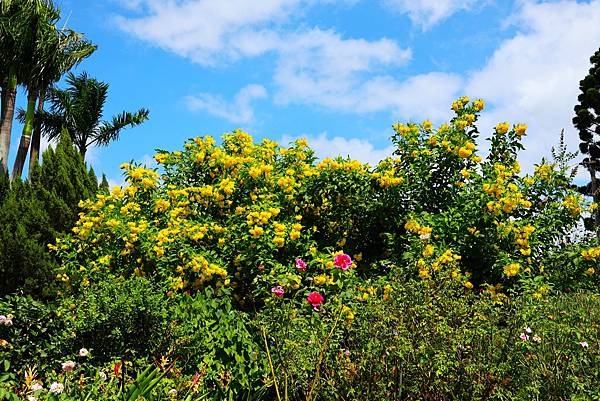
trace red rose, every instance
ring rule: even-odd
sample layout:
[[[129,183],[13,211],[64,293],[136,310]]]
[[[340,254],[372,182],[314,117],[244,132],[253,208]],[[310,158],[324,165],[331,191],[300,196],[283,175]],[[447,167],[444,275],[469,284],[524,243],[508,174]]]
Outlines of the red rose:
[[[317,292],[312,292],[308,295],[307,300],[307,302],[314,308],[312,309],[318,310],[321,306],[324,300],[323,296],[321,295]]]
[[[336,268],[339,268],[343,270],[347,270],[352,264],[352,260],[349,255],[345,254],[340,254],[335,256],[334,260],[334,264]]]

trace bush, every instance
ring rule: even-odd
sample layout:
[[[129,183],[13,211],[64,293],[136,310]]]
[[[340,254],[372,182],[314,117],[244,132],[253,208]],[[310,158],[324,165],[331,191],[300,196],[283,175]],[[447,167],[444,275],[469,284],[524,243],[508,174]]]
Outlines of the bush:
[[[76,297],[64,299],[64,308],[69,310],[67,319],[72,322],[74,333],[71,349],[77,349],[88,348],[95,363],[102,363],[122,358],[131,361],[138,359],[157,358],[166,353],[171,331],[170,323],[172,319],[168,300],[152,282],[144,278],[132,277],[132,278],[103,282],[85,291]]]
[[[72,327],[60,317],[55,304],[41,302],[33,299],[29,296],[13,295],[0,298],[0,315],[10,320],[10,324],[0,323],[0,361],[8,361],[12,369],[22,375],[26,369],[36,367],[42,371],[49,371],[60,368],[60,362],[66,357],[74,355],[78,350],[69,347],[69,343],[72,333]]]
[[[264,378],[267,373],[265,357],[261,354],[260,338],[250,326],[250,319],[246,313],[236,310],[232,305],[230,294],[216,294],[209,288],[192,296],[183,295],[173,313],[176,324],[174,333],[173,356],[184,373],[190,374],[199,373],[199,386],[211,391],[212,394],[220,399],[228,399],[233,400],[250,398],[264,391]]]
[[[270,352],[275,362],[275,376],[282,394],[285,390],[292,400],[306,399],[314,386],[311,399],[344,400],[523,400],[533,396],[548,400],[589,399],[600,391],[598,379],[600,356],[598,341],[600,328],[598,310],[600,299],[596,294],[581,293],[549,297],[541,301],[522,297],[500,304],[487,294],[478,296],[447,279],[433,285],[419,280],[404,281],[398,278],[374,287],[371,297],[352,313],[352,320],[340,308],[324,313],[303,313],[288,305],[263,313],[262,323],[268,332]]]

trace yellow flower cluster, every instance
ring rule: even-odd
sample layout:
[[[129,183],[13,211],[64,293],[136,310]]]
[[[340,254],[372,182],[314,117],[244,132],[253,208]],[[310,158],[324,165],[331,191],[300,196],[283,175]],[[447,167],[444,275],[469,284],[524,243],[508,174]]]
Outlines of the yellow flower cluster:
[[[413,219],[409,219],[405,224],[405,228],[408,232],[421,235],[426,236],[430,235],[432,231],[432,228],[427,226],[423,226]]]
[[[542,180],[547,181],[550,179],[551,175],[554,170],[554,164],[547,164],[545,163],[535,167],[535,171],[534,176]]]
[[[571,195],[564,198],[563,205],[570,212],[571,216],[576,217],[580,215],[584,210],[582,206],[583,198],[579,195]]]
[[[529,242],[529,238],[531,234],[535,231],[535,227],[531,225],[526,225],[522,228],[514,227],[515,238],[515,242],[519,249],[520,253],[524,256],[531,256],[531,248]]]
[[[521,269],[521,265],[518,263],[512,263],[505,265],[503,269],[504,274],[508,277],[512,277],[517,275]]]
[[[581,256],[586,260],[599,260],[600,258],[600,246],[596,247],[593,247],[589,249],[583,250],[581,252]]]

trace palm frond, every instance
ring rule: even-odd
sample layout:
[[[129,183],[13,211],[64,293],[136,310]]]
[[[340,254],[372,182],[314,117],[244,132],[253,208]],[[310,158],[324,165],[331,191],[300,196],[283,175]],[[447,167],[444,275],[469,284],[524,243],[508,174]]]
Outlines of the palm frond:
[[[94,138],[93,143],[102,146],[106,146],[111,142],[118,139],[121,130],[128,126],[133,127],[141,124],[149,119],[149,110],[142,108],[134,113],[124,111],[120,114],[113,117],[111,122],[103,122],[100,126],[96,138]]]

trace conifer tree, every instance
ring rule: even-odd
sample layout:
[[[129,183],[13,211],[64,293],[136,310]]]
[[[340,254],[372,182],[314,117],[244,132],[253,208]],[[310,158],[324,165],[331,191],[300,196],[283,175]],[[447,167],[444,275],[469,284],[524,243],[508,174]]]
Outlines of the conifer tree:
[[[578,98],[579,103],[574,108],[576,116],[573,119],[573,123],[579,132],[579,137],[581,141],[579,147],[582,154],[587,155],[581,163],[590,173],[590,182],[585,186],[581,188],[581,192],[589,196],[593,196],[594,202],[600,203],[600,184],[596,175],[600,170],[600,48],[590,59],[592,65],[587,76],[580,81],[580,94]],[[594,218],[594,224],[595,228],[600,227],[600,211],[596,210]]]

